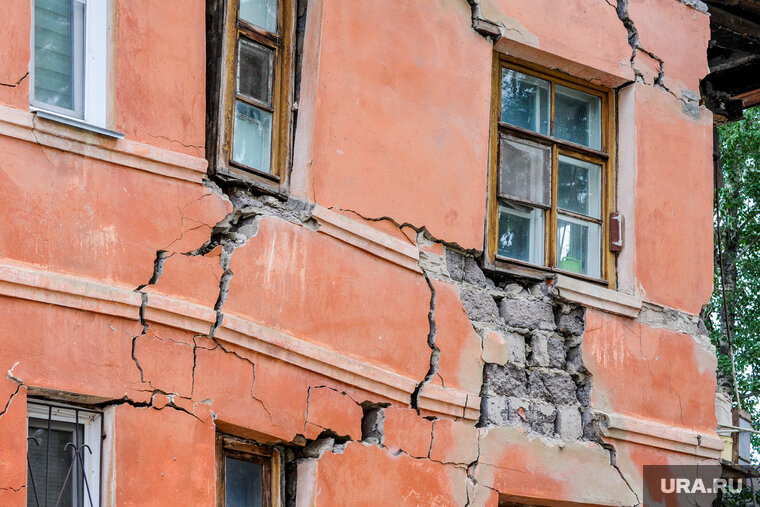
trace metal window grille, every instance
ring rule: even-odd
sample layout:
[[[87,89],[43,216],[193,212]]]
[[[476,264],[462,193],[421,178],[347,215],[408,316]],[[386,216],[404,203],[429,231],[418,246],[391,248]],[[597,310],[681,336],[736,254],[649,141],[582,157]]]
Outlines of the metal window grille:
[[[37,400],[28,402],[27,507],[96,507],[100,505],[99,498],[101,475],[102,412],[94,410]]]

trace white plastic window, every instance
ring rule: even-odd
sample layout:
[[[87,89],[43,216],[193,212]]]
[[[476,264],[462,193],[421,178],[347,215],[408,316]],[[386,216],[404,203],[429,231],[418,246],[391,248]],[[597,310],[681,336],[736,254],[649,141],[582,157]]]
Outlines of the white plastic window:
[[[103,0],[34,0],[32,15],[32,26],[31,105],[34,110],[41,110],[77,120],[102,128],[106,128],[107,44],[107,2]]]

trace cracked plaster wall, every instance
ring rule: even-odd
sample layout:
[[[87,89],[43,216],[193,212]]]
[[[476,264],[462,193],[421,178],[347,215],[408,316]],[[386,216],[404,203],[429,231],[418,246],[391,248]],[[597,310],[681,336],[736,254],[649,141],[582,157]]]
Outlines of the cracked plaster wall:
[[[37,394],[79,393],[79,400],[107,408],[115,419],[110,445],[130,466],[114,466],[112,496],[120,503],[142,503],[180,490],[189,503],[213,503],[213,430],[282,445],[291,470],[312,467],[310,475],[293,472],[299,495],[312,491],[319,505],[335,505],[359,473],[378,479],[353,493],[357,501],[386,493],[387,483],[404,484],[398,503],[449,501],[464,505],[494,505],[498,491],[522,498],[589,500],[629,505],[637,502],[629,483],[645,451],[628,444],[600,442],[593,406],[711,430],[711,405],[702,400],[714,381],[712,360],[689,336],[701,334],[691,316],[647,305],[632,334],[628,320],[591,311],[584,335],[583,311],[559,298],[547,285],[486,278],[474,261],[482,242],[487,133],[492,44],[472,30],[470,5],[440,0],[428,11],[404,2],[403,16],[369,3],[347,4],[326,0],[322,4],[319,91],[308,91],[322,104],[313,121],[315,151],[305,192],[286,202],[237,190],[181,183],[1,137],[4,200],[16,218],[0,231],[4,258],[135,288],[143,300],[140,310],[126,319],[3,297],[3,340],[0,365],[8,371],[0,398],[0,430],[5,436],[25,433],[24,402],[28,388]],[[506,38],[555,56],[569,70],[601,69],[599,80],[635,80],[630,54],[643,77],[635,87],[637,131],[652,133],[638,163],[646,169],[636,193],[643,200],[655,182],[672,191],[684,174],[664,168],[673,158],[659,162],[661,129],[691,126],[668,142],[679,149],[700,145],[710,116],[702,110],[700,122],[677,91],[699,74],[675,60],[656,25],[678,21],[684,40],[704,40],[704,15],[677,2],[631,2],[627,9],[652,65],[630,41],[619,6],[579,1],[577,45],[560,44],[550,24],[536,22],[569,18],[541,15],[548,5],[538,1],[529,13],[495,0],[481,3],[483,17],[502,9],[517,17],[498,16]],[[182,58],[145,49],[179,47],[175,40],[202,20],[202,9],[187,9],[183,30],[157,31],[171,3],[119,4],[119,63],[118,103],[127,105],[116,115],[128,137],[197,155],[202,143],[202,84],[189,84],[178,94],[162,95],[182,73],[202,72],[197,39]],[[417,387],[404,404],[220,340],[216,333],[227,313],[330,347],[416,380]],[[413,273],[321,234],[310,215],[313,201],[336,209],[418,248],[422,274]],[[650,261],[680,254],[672,237],[642,252],[640,278],[658,303],[692,311],[705,287],[684,287],[686,276],[667,293],[646,277],[672,266]],[[418,409],[419,395],[436,386],[482,394],[479,426]],[[214,310],[214,323],[197,333],[153,322],[151,300],[170,294]],[[1,78],[0,102],[26,108],[24,72]],[[657,228],[680,229],[657,208],[637,207],[637,236]],[[160,72],[167,86],[149,86],[141,78],[166,59],[182,67],[178,72]],[[595,48],[583,31],[590,12],[609,43]],[[0,492],[19,505],[25,478],[18,474]],[[704,203],[698,170],[689,194],[676,194],[680,203]],[[657,403],[626,396],[644,378],[655,380],[648,391]],[[691,343],[693,359],[677,366],[651,357],[673,357]],[[19,471],[17,453],[3,444],[0,466]],[[605,489],[570,476],[573,465],[583,466]],[[384,128],[357,128],[356,107]],[[389,32],[368,42],[362,22]],[[22,43],[7,69],[25,69]],[[11,15],[23,18],[26,7],[9,3]],[[626,361],[613,362],[622,336]],[[687,165],[707,168],[700,152]],[[363,55],[340,52],[365,43]],[[350,105],[336,99],[347,94],[358,99]],[[702,208],[695,219],[704,234]],[[697,370],[699,383],[686,381]]]

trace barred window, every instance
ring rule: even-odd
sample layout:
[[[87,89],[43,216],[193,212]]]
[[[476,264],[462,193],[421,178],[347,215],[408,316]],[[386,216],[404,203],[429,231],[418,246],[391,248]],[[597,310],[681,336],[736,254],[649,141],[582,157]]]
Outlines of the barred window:
[[[51,506],[70,507],[95,507],[100,505],[102,414],[97,411],[38,400],[30,400],[28,404],[27,505],[31,507]]]

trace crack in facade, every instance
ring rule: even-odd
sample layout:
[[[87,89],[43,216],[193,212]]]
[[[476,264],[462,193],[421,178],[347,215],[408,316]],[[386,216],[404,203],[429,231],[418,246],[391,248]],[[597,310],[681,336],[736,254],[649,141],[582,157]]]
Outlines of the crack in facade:
[[[710,23],[702,2],[668,0],[651,9],[634,0],[546,2],[499,0],[447,0],[433,3],[314,0],[291,3],[292,41],[282,32],[277,51],[293,51],[290,72],[271,71],[294,96],[264,102],[234,89],[235,103],[268,112],[286,104],[292,117],[269,144],[287,167],[275,175],[263,171],[219,172],[217,154],[203,158],[217,121],[241,121],[233,107],[226,112],[203,82],[208,63],[203,48],[218,48],[217,25],[208,24],[228,3],[209,0],[199,8],[168,0],[159,7],[113,0],[109,129],[125,134],[119,139],[29,113],[32,23],[28,6],[4,5],[13,45],[0,59],[18,82],[0,89],[0,174],[9,220],[0,229],[0,290],[5,301],[0,342],[0,436],[0,505],[26,504],[27,400],[94,409],[103,417],[100,505],[150,504],[221,505],[231,458],[261,464],[269,505],[638,505],[643,501],[642,466],[672,461],[717,462],[723,445],[715,430],[715,354],[698,315],[711,290],[711,113],[698,103]],[[505,270],[486,265],[486,235],[501,222],[487,207],[489,175],[502,164],[496,141],[503,104],[496,104],[503,54],[527,70],[555,74],[570,88],[585,83],[609,90],[614,100],[604,125],[613,144],[600,151],[545,134],[554,156],[611,160],[609,209],[626,216],[622,250],[612,256],[610,280],[584,276],[555,264],[527,266],[518,260]],[[231,73],[238,55],[232,50],[207,72]],[[600,216],[601,237],[598,248],[609,249],[610,219]],[[667,43],[656,34],[669,30],[674,34]]]

